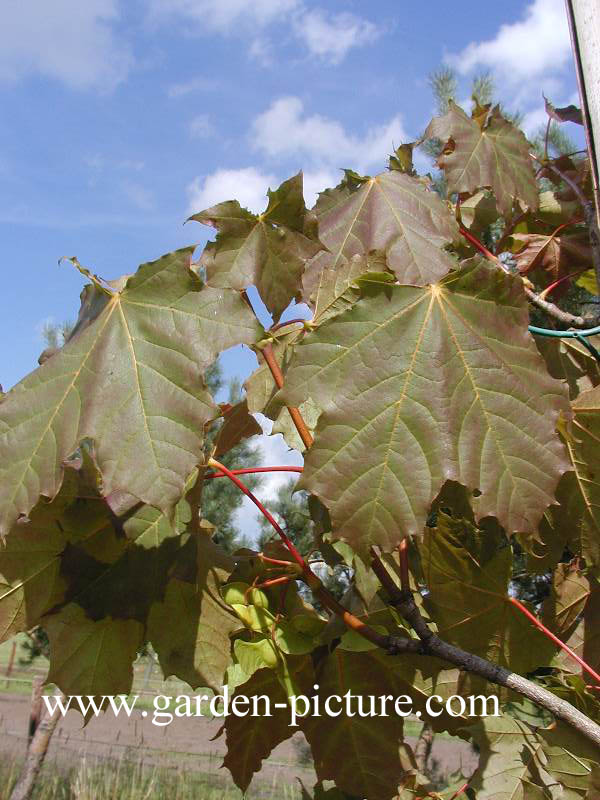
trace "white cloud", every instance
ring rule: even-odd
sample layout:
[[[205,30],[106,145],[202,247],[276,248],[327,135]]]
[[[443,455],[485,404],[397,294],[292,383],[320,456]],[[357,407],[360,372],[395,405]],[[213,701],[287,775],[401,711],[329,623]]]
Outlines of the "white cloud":
[[[305,203],[308,208],[312,208],[316,202],[318,194],[325,189],[334,187],[339,183],[342,177],[342,173],[331,170],[323,169],[314,171],[305,171],[303,182]]]
[[[210,29],[223,33],[228,33],[241,24],[263,27],[288,14],[298,6],[299,0],[244,0],[151,0],[150,5],[151,18],[157,19],[161,17],[175,15],[185,17],[194,21],[203,29]]]
[[[190,0],[149,0],[149,19],[156,25],[166,19],[181,18],[193,24],[195,33],[199,35],[215,32],[225,35],[239,34],[241,30],[244,35],[259,33],[272,24],[288,23],[292,34],[305,45],[310,55],[326,59],[335,64],[343,60],[350,49],[372,43],[381,33],[380,29],[372,22],[347,12],[330,14],[319,8],[308,9],[303,0]],[[261,35],[253,35],[248,54],[264,66],[269,66],[274,61],[271,57],[272,42]],[[278,38],[283,38],[279,29]]]
[[[195,92],[205,92],[214,90],[219,87],[219,82],[212,78],[208,78],[203,76],[198,76],[188,81],[170,85],[167,89],[167,95],[171,98],[179,98]]]
[[[61,82],[74,89],[100,88],[108,91],[125,79],[133,61],[130,50],[114,31],[113,25],[118,18],[118,2],[114,0],[29,0],[25,2],[3,3],[0,30],[0,81],[13,82],[30,75],[41,75]]]
[[[273,174],[266,174],[253,167],[239,169],[220,169],[208,176],[195,178],[188,187],[189,205],[189,213],[193,214],[226,200],[237,199],[241,205],[256,213],[262,212],[266,206],[267,202],[266,193],[268,188],[274,188],[279,183]]]
[[[266,67],[270,66],[273,62],[273,48],[272,43],[269,39],[262,37],[257,37],[253,40],[248,52],[250,58],[258,62],[261,66]]]
[[[349,50],[372,42],[380,35],[380,31],[373,23],[349,13],[340,13],[327,16],[319,7],[298,15],[295,19],[294,24],[295,33],[305,44],[312,55],[327,59],[336,64],[343,60]]]
[[[393,145],[397,146],[408,138],[399,115],[394,116],[388,123],[369,128],[363,136],[349,134],[340,122],[317,114],[308,116],[304,113],[304,107],[300,98],[291,96],[278,99],[263,113],[256,118],[252,124],[251,137],[254,148],[273,158],[288,156],[305,156],[320,167],[349,167],[364,171],[373,166],[382,167],[385,156],[391,152]]]
[[[516,84],[524,80],[529,81],[563,69],[571,57],[571,47],[565,8],[563,0],[535,0],[526,9],[522,20],[501,26],[495,37],[487,41],[471,42],[461,53],[447,57],[447,61],[461,73],[465,74],[476,68],[488,68],[501,74],[509,83]]]
[[[214,129],[209,117],[207,114],[197,114],[191,121],[189,126],[190,136],[196,139],[206,139],[213,135]]]
[[[378,171],[384,168],[385,158],[395,146],[408,139],[399,116],[395,116],[387,123],[371,128],[362,136],[350,135],[339,122],[319,115],[306,116],[300,98],[288,97],[275,101],[270,108],[254,120],[251,131],[251,140],[254,147],[273,159],[292,157],[306,162],[304,173],[304,194],[306,205],[312,208],[320,191],[338,184],[341,178],[340,168],[349,167],[362,172],[374,167]],[[190,215],[226,200],[237,199],[241,205],[256,213],[263,212],[267,203],[266,193],[268,188],[275,189],[283,179],[290,177],[294,168],[288,169],[284,175],[267,171],[254,166],[235,169],[219,169],[208,175],[196,177],[187,188]]]

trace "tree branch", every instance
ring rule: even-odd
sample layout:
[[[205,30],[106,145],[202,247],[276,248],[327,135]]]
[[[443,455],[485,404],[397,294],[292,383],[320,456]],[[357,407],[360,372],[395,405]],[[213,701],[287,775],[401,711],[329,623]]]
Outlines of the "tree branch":
[[[569,724],[600,747],[600,726],[584,715],[573,706],[537,684],[517,674],[444,641],[431,630],[422,616],[414,600],[412,592],[400,589],[394,582],[379,558],[375,555],[372,566],[388,595],[391,603],[411,626],[421,641],[420,653],[434,656],[453,664],[463,670],[478,675],[491,682],[508,688],[526,697]]]
[[[530,301],[562,324],[571,327],[585,327],[588,323],[583,317],[574,315],[564,311],[559,308],[554,304],[542,298],[526,285],[524,285],[524,292]],[[498,267],[506,271],[504,266],[501,261],[482,244],[471,232],[460,226],[460,232],[479,252]]]
[[[524,287],[524,291],[531,303],[541,309],[562,324],[568,327],[575,327],[584,328],[589,324],[583,317],[574,315],[559,308],[554,304],[546,300],[527,287]]]

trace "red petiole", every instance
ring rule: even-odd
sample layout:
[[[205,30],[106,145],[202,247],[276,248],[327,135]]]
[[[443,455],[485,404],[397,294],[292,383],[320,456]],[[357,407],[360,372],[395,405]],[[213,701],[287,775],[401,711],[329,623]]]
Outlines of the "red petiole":
[[[552,641],[565,652],[585,670],[589,674],[600,683],[600,675],[595,671],[569,647],[546,627],[539,619],[514,597],[509,597],[507,600],[520,610],[544,635]]]
[[[232,475],[256,474],[274,472],[293,472],[300,473],[303,471],[303,467],[291,466],[269,466],[267,467],[256,467],[231,470]],[[215,472],[204,476],[204,479],[209,479],[226,477],[226,474],[222,472]]]

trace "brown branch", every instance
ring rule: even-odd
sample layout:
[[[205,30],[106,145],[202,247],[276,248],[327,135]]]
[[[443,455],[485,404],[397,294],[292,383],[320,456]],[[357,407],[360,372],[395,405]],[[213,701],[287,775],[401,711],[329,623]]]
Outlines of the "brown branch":
[[[562,324],[568,327],[576,327],[583,328],[587,327],[589,323],[583,317],[574,315],[559,308],[554,304],[546,300],[529,288],[524,287],[524,291],[531,303],[541,309]]]
[[[564,311],[554,304],[544,299],[525,284],[523,288],[526,295],[532,304],[537,306],[562,324],[568,327],[586,327],[590,324],[583,317],[574,315]],[[483,255],[496,266],[506,270],[498,258],[487,249],[472,233],[461,226],[460,229],[461,234]]]
[[[431,630],[416,605],[412,592],[400,589],[391,578],[379,557],[375,554],[372,566],[389,597],[390,602],[411,626],[421,641],[420,654],[434,656],[453,664],[462,670],[478,675],[491,682],[508,688],[526,697],[569,724],[600,747],[600,726],[587,717],[569,703],[535,683],[498,665],[446,642]]]

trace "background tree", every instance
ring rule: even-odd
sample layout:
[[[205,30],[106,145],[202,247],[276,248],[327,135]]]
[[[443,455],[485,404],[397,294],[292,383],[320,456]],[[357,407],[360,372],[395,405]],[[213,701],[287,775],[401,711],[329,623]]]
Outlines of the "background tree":
[[[214,540],[229,553],[250,544],[240,531],[235,521],[236,511],[242,506],[243,496],[229,480],[218,479],[205,482],[202,497],[202,515],[215,526]],[[222,462],[229,468],[242,468],[258,465],[261,461],[260,447],[250,443],[244,439],[221,458]],[[221,393],[225,385],[221,366],[216,361],[206,373],[205,378],[208,387],[213,397]],[[233,405],[241,401],[241,385],[235,378],[228,383],[228,402]],[[208,433],[206,439],[206,451],[209,452],[218,434],[220,426],[214,426]],[[257,475],[250,475],[245,482],[253,491],[260,486],[261,480]]]

